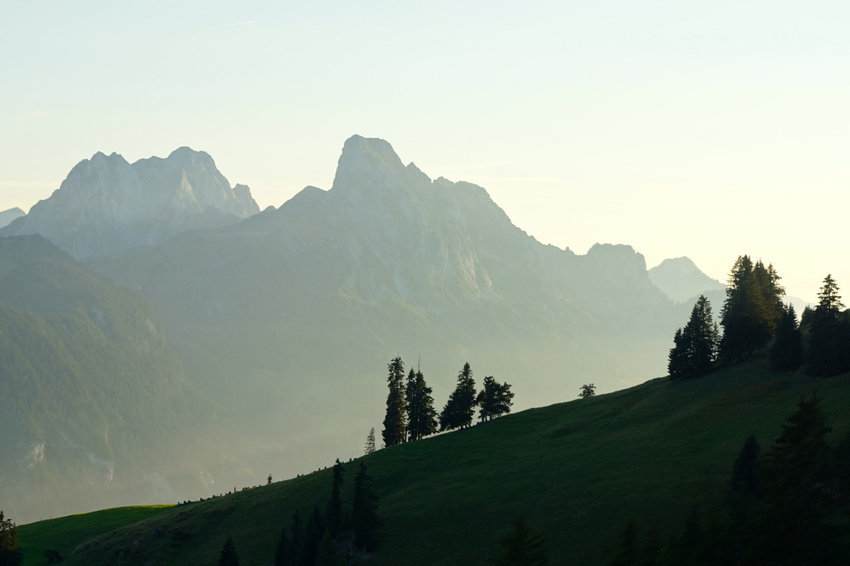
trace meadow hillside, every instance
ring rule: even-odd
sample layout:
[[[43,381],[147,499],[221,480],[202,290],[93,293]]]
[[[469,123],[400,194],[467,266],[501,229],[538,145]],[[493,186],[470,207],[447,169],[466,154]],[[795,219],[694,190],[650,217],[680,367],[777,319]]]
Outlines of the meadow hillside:
[[[696,503],[704,515],[722,511],[733,461],[748,434],[754,434],[765,450],[779,434],[782,422],[795,411],[798,400],[816,389],[832,432],[828,439],[834,443],[850,429],[850,374],[824,379],[771,373],[762,361],[722,369],[702,378],[674,382],[660,378],[626,390],[525,411],[463,430],[385,449],[364,457],[380,498],[380,550],[369,563],[421,565],[482,564],[499,549],[498,539],[508,532],[513,518],[524,514],[532,530],[543,534],[552,564],[609,564],[628,519],[634,519],[639,529],[656,528],[663,539],[680,531],[685,517]],[[243,564],[271,564],[278,535],[297,507],[306,516],[316,503],[324,510],[331,492],[331,461],[326,470],[204,501],[157,510],[138,521],[124,509],[88,515],[29,524],[20,528],[28,564],[41,564],[44,547],[57,548],[67,557],[65,564],[112,565],[128,564],[213,565],[226,538],[232,535]],[[348,509],[356,465],[347,462],[344,489]],[[86,529],[76,527],[87,520]]]

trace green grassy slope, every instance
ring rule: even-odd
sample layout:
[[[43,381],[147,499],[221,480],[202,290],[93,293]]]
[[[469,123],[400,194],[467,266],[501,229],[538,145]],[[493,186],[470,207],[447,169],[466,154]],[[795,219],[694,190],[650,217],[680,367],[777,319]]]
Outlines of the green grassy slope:
[[[57,550],[64,556],[82,541],[111,531],[122,526],[143,521],[171,507],[171,505],[123,507],[41,521],[33,525],[26,525],[19,528],[24,534],[22,542],[24,557],[24,566],[37,566],[45,563],[44,550],[49,549]]]
[[[466,430],[383,450],[365,458],[379,492],[382,548],[374,564],[483,564],[516,514],[525,514],[532,529],[544,534],[553,563],[608,564],[627,520],[634,517],[639,528],[656,527],[663,536],[676,530],[694,502],[708,509],[721,506],[733,460],[747,435],[754,432],[765,450],[779,433],[781,423],[795,410],[797,399],[817,388],[835,440],[850,427],[850,374],[817,381],[801,376],[774,376],[759,362],[724,370],[700,379],[676,383],[661,379],[612,394],[530,410]],[[84,540],[65,564],[213,564],[226,537],[232,535],[244,564],[266,564],[271,560],[277,536],[297,506],[306,514],[316,501],[324,509],[331,489],[330,469],[221,498],[162,511],[143,522],[128,525],[109,534]],[[22,526],[21,537],[29,547],[46,522]],[[349,495],[356,467],[347,464],[345,487]]]

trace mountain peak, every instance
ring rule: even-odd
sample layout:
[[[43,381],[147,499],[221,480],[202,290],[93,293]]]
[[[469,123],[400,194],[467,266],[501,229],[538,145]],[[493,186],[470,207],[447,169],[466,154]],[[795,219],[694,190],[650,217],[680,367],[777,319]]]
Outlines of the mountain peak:
[[[130,164],[117,152],[109,155],[99,152],[77,164],[53,195],[33,206],[30,213],[2,230],[2,235],[40,234],[78,258],[101,254],[144,245],[154,245],[178,233],[191,229],[233,224],[260,211],[247,186],[241,185],[233,187],[217,168],[210,154],[181,146],[164,159],[157,157],[142,159]]]
[[[365,138],[355,134],[345,142],[340,156],[332,189],[352,190],[359,193],[388,191],[399,185],[398,181],[402,179],[402,185],[410,177],[415,177],[421,181],[421,177],[412,171],[407,171],[398,155],[387,141],[377,138]]]
[[[706,292],[713,291],[721,291],[725,289],[725,285],[703,273],[689,257],[678,257],[666,259],[660,264],[648,271],[649,276],[653,283],[660,289],[672,300],[676,302],[684,302]]]

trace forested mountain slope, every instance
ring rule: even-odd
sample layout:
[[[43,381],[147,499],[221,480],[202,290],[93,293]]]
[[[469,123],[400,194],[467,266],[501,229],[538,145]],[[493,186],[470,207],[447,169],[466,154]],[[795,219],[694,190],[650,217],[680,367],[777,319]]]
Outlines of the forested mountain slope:
[[[210,461],[212,442],[197,438],[213,424],[211,404],[188,384],[181,363],[166,343],[156,317],[144,299],[135,292],[117,286],[77,264],[69,256],[39,236],[0,238],[0,431],[0,452],[0,499],[7,514],[22,522],[59,513],[143,500],[173,501],[178,491],[205,494],[203,472],[222,463]]]

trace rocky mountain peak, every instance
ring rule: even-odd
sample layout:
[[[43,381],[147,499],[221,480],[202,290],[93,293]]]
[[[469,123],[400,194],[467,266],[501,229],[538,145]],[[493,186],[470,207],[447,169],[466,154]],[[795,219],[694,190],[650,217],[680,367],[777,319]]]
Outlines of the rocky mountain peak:
[[[380,138],[365,138],[355,134],[345,142],[338,164],[332,190],[351,192],[362,194],[391,194],[400,190],[421,189],[431,184],[431,180],[414,165],[406,167],[389,143]]]
[[[702,272],[692,260],[686,257],[680,257],[667,259],[657,266],[649,270],[648,274],[653,283],[675,302],[684,302],[697,296],[702,293],[714,291],[721,291],[725,289],[725,285]]]
[[[120,154],[99,152],[75,165],[59,188],[47,199],[36,204],[26,216],[18,219],[0,231],[0,235],[40,234],[76,257],[87,257],[144,245],[154,245],[176,234],[190,229],[221,226],[234,223],[260,211],[247,186],[241,185],[233,187],[217,168],[210,154],[181,146],[164,159],[157,157],[141,159],[130,165]]]

